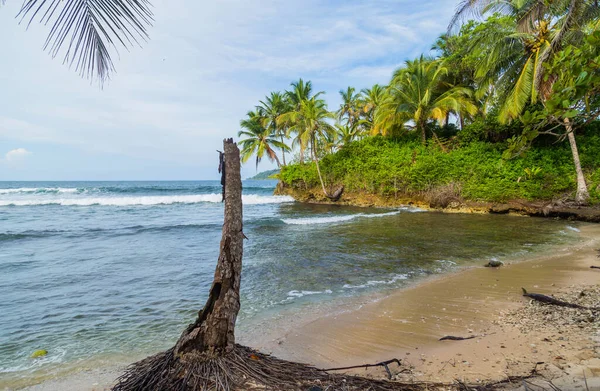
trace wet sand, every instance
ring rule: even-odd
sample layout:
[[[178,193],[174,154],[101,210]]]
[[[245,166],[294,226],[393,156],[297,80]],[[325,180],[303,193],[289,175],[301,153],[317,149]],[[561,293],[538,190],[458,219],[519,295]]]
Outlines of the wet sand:
[[[568,382],[587,370],[587,382],[600,386],[600,335],[583,335],[576,332],[564,334],[561,339],[547,330],[525,332],[517,327],[509,325],[504,319],[507,314],[528,304],[528,299],[521,296],[521,286],[533,292],[546,294],[600,284],[600,272],[589,268],[591,264],[600,265],[594,249],[600,246],[600,225],[582,226],[581,236],[587,239],[584,243],[558,251],[551,256],[507,265],[497,269],[478,267],[422,282],[379,300],[365,304],[356,309],[339,314],[321,317],[279,336],[269,336],[269,340],[257,342],[251,345],[282,358],[309,363],[321,367],[334,367],[378,362],[396,357],[402,360],[403,368],[391,368],[396,373],[406,369],[396,377],[403,380],[451,382],[460,379],[473,383],[500,379],[530,372],[538,361],[562,370],[563,381]],[[66,389],[89,390],[108,389],[120,371],[117,367],[99,370],[89,370],[64,379],[56,379],[27,389],[36,391]],[[464,336],[476,335],[474,339],[462,341],[438,341],[445,335]],[[376,369],[368,372],[359,369],[356,373],[380,377],[386,375],[383,370]],[[545,339],[553,342],[541,342]]]
[[[394,358],[400,358],[409,370],[399,377],[406,380],[452,382],[455,378],[474,383],[530,373],[537,362],[553,363],[560,356],[562,364],[576,366],[592,360],[587,381],[595,382],[589,377],[600,376],[600,358],[599,335],[587,336],[575,331],[554,344],[540,341],[549,340],[547,331],[524,333],[521,329],[504,324],[503,319],[505,315],[527,304],[529,300],[521,296],[521,286],[535,293],[550,294],[560,291],[569,291],[600,284],[600,273],[589,266],[600,264],[595,250],[600,244],[600,226],[584,226],[580,235],[588,240],[580,245],[557,252],[552,256],[508,265],[498,268],[473,268],[422,283],[399,291],[379,301],[365,305],[354,311],[321,318],[290,332],[276,343],[265,347],[281,358],[310,363],[320,367],[341,367],[366,363],[375,363]],[[448,335],[467,337],[473,335],[477,338],[463,341],[438,341],[442,337]],[[384,376],[383,370],[375,370],[367,373]],[[356,372],[364,374],[365,370]]]

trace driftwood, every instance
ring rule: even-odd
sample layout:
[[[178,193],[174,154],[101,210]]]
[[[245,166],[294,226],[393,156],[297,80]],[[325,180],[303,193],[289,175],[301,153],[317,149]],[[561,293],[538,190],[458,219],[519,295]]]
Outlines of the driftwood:
[[[564,307],[580,309],[596,310],[599,308],[591,307],[587,307],[579,305],[580,304],[571,303],[559,300],[552,297],[541,294],[533,293],[529,293],[522,287],[523,296],[528,297],[532,299],[546,304],[559,306]]]
[[[388,379],[392,379],[392,375],[388,365],[392,363],[397,363],[398,366],[401,366],[401,361],[396,358],[393,359],[374,364],[365,364],[353,366],[324,369],[320,370],[326,372],[331,371],[335,371],[352,369],[363,368],[367,368],[380,366],[384,367],[388,375]]]
[[[590,266],[591,269],[600,269],[600,266]]]
[[[476,338],[476,336],[463,337],[451,336],[445,336],[441,338],[440,337],[439,341],[450,340],[456,341],[467,340]]]

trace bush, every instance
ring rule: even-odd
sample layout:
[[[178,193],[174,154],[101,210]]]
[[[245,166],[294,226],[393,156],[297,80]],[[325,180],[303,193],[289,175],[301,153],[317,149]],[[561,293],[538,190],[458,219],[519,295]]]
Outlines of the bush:
[[[506,143],[492,143],[473,140],[446,153],[433,141],[424,147],[415,136],[397,139],[374,136],[344,146],[341,150],[322,159],[320,166],[327,185],[344,184],[347,191],[362,191],[382,195],[389,195],[398,192],[410,195],[424,194],[449,186],[453,189],[460,189],[460,195],[465,199],[477,201],[507,201],[513,199],[540,200],[563,196],[575,192],[575,172],[568,143],[532,147],[523,157],[503,161],[502,153],[506,148]],[[587,174],[593,200],[600,201],[600,160],[600,134],[589,132],[578,136],[582,163]],[[290,165],[282,169],[281,179],[285,184],[298,188],[318,187],[319,181],[314,163]]]

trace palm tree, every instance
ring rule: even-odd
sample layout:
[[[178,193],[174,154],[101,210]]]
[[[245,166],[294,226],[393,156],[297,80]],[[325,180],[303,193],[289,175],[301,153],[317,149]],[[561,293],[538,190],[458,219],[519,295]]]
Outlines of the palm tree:
[[[422,142],[426,143],[427,136],[426,125],[430,120],[437,120],[441,125],[449,113],[473,115],[478,111],[472,100],[472,90],[464,87],[450,85],[443,79],[448,75],[448,70],[441,61],[427,58],[423,56],[411,61],[407,61],[405,67],[397,70],[394,74],[391,82],[387,89],[385,98],[376,114],[374,131],[384,133],[384,134],[394,126],[412,121],[417,131],[421,133]]]
[[[263,126],[271,130],[271,134],[280,138],[281,144],[285,144],[284,137],[287,137],[287,130],[285,124],[277,124],[277,118],[282,114],[289,111],[289,103],[284,94],[277,92],[273,92],[268,96],[266,97],[264,101],[260,101],[260,105],[257,108],[263,118]],[[286,164],[285,152],[290,149],[286,145],[286,148],[282,149],[282,156],[283,166],[287,165]]]
[[[324,184],[319,165],[319,154],[318,147],[320,139],[328,139],[329,134],[334,133],[333,126],[327,120],[334,119],[335,115],[327,110],[327,107],[324,101],[314,96],[309,99],[302,100],[298,108],[282,115],[278,121],[284,123],[290,124],[290,130],[296,132],[296,139],[300,149],[301,156],[303,156],[306,149],[309,148],[314,162],[315,162],[319,178],[322,188],[324,194],[329,197]]]
[[[59,0],[25,0],[18,15],[22,21],[28,17],[28,26],[36,20],[44,24],[48,24],[52,26],[43,48],[49,52],[53,58],[60,55],[64,46],[68,47],[62,56],[64,63],[70,66],[75,65],[75,69],[83,76],[91,78],[97,76],[101,84],[107,79],[114,70],[111,51],[117,49],[117,43],[127,48],[133,45],[139,45],[140,41],[144,41],[149,37],[146,28],[152,24],[153,17],[149,0],[71,0],[67,1]],[[0,0],[1,5],[5,0]]]
[[[386,87],[376,84],[369,89],[366,88],[361,90],[360,97],[361,115],[362,117],[359,122],[362,131],[367,133],[372,131],[374,124],[374,119],[375,113],[382,103],[386,95]]]
[[[292,89],[285,91],[286,106],[287,110],[284,114],[295,112],[299,112],[303,103],[311,99],[316,99],[325,92],[320,91],[313,95],[312,81],[305,81],[301,78],[296,82],[292,82],[291,85]],[[289,120],[290,116],[284,116],[283,114],[278,117],[277,122],[278,126],[286,127],[287,131],[286,136],[289,137],[291,132],[295,132],[297,130]],[[292,143],[292,147],[300,146],[300,162],[303,163],[306,146],[301,143],[300,137],[297,134]]]
[[[247,113],[247,118],[239,122],[240,126],[245,129],[238,132],[239,137],[247,137],[239,141],[241,148],[242,162],[246,162],[254,155],[256,155],[256,169],[260,163],[265,154],[271,162],[275,161],[280,168],[281,166],[280,162],[273,148],[278,148],[284,151],[290,149],[287,145],[277,140],[271,130],[263,125],[264,119],[257,111],[251,111]]]
[[[495,85],[496,93],[501,104],[500,121],[505,122],[518,117],[528,103],[536,103],[538,98],[545,99],[551,90],[552,78],[545,78],[544,64],[547,64],[554,54],[567,44],[579,44],[585,35],[581,29],[589,22],[597,19],[600,15],[600,7],[596,0],[557,0],[551,1],[529,0],[463,0],[460,5],[449,26],[449,31],[458,26],[465,17],[473,14],[481,16],[498,12],[506,16],[505,18],[493,16],[476,33],[474,49],[484,53],[477,72],[477,78],[486,86]]]
[[[597,0],[558,0],[550,1],[528,0],[465,0],[461,4],[449,27],[455,27],[465,15],[474,12],[480,15],[499,10],[508,16],[501,18],[492,16],[484,24],[486,28],[480,30],[480,37],[476,42],[479,50],[487,52],[477,72],[477,77],[487,83],[495,82],[497,91],[496,95],[501,103],[500,120],[504,122],[518,117],[528,103],[536,103],[539,97],[543,103],[551,96],[553,84],[558,76],[554,74],[547,74],[544,66],[550,63],[556,53],[568,45],[579,46],[585,36],[585,28],[598,23],[600,12],[600,6]],[[567,123],[565,124],[577,174],[578,194],[587,194],[587,186],[581,169],[575,136]],[[578,195],[580,199],[586,198]]]
[[[342,99],[342,102],[337,112],[338,118],[341,122],[345,117],[347,126],[353,127],[359,120],[360,114],[360,94],[355,92],[355,88],[348,86],[346,90],[340,90],[339,93]]]
[[[356,139],[359,133],[359,128],[355,123],[354,127],[347,124],[340,124],[335,124],[337,147],[342,148],[343,146],[348,144]]]

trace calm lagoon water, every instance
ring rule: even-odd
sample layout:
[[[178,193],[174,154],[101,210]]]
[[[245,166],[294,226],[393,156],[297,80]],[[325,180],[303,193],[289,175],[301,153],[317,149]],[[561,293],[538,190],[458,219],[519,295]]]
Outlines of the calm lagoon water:
[[[205,302],[217,259],[222,222],[221,190],[218,181],[187,181],[179,182],[0,182],[0,389],[35,383],[43,374],[56,374],[97,357],[135,358],[170,347]],[[284,312],[300,314],[362,295],[398,288],[421,277],[491,260],[523,259],[578,240],[577,225],[563,221],[505,216],[445,214],[421,211],[413,208],[376,209],[298,204],[288,197],[273,196],[275,181],[245,181],[243,195],[246,242],[238,336],[268,333],[269,320]],[[47,349],[48,356],[34,360],[28,357],[37,349]]]

